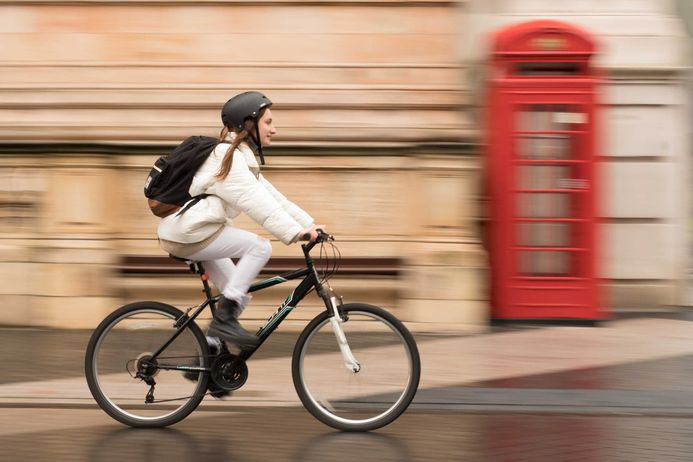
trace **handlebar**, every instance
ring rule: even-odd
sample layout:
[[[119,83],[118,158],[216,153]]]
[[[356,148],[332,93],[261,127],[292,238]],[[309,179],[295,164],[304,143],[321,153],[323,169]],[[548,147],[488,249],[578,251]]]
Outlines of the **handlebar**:
[[[328,241],[334,241],[334,236],[333,236],[318,228],[316,231],[318,235],[316,240],[307,244],[303,244],[302,246],[305,250],[309,252],[316,244]],[[310,238],[310,233],[306,233],[301,236],[300,240],[304,241],[308,241]]]
[[[323,231],[323,230],[319,228],[315,230],[317,231],[318,237],[316,240],[321,241],[334,240],[334,237]],[[306,233],[301,236],[300,240],[304,241],[308,241],[310,238],[310,233]]]

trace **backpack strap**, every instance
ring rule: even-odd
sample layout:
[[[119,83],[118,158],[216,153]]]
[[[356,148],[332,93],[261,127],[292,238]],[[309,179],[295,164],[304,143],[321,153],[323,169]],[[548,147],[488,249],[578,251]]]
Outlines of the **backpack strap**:
[[[201,200],[211,195],[209,194],[204,193],[193,197],[190,201],[188,201],[182,209],[178,212],[177,216],[181,215],[184,213]]]

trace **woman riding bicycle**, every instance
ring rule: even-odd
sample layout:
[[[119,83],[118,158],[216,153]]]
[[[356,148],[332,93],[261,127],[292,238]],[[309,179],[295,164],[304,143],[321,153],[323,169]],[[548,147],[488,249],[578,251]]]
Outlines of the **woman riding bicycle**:
[[[182,214],[175,213],[163,218],[157,228],[161,248],[172,255],[203,262],[211,280],[223,295],[217,306],[215,317],[210,324],[207,334],[235,344],[242,348],[256,346],[258,337],[248,332],[239,324],[238,319],[250,300],[248,288],[270,258],[272,249],[269,241],[253,233],[234,227],[231,220],[243,212],[286,245],[298,241],[303,235],[309,235],[311,241],[317,238],[316,226],[312,217],[284,196],[261,174],[255,155],[259,155],[264,165],[262,148],[269,145],[276,132],[270,108],[273,103],[262,93],[250,91],[235,96],[226,102],[221,113],[223,127],[218,144],[194,176],[189,192],[192,197],[204,194],[210,195],[195,203]],[[235,265],[231,258],[239,258]]]
[[[313,290],[322,298],[326,308],[307,324],[296,341],[291,358],[292,381],[303,406],[317,419],[335,428],[352,431],[372,430],[389,424],[406,410],[418,389],[421,365],[415,339],[400,320],[380,307],[362,303],[343,303],[326,282],[336,271],[339,254],[330,235],[319,231],[309,215],[284,197],[261,175],[255,158],[276,134],[270,109],[271,102],[259,92],[246,92],[232,98],[222,108],[223,129],[217,145],[194,174],[188,193],[193,197],[178,211],[162,218],[157,231],[162,248],[173,255],[201,262],[190,266],[201,278],[206,300],[184,312],[170,305],[154,301],[131,302],[110,313],[92,333],[85,355],[85,374],[90,392],[100,407],[113,418],[132,427],[159,427],[175,424],[194,411],[207,394],[219,399],[244,386],[249,375],[246,362],[296,306]],[[306,266],[250,286],[271,255],[270,241],[233,226],[231,219],[244,212],[286,245],[309,236],[312,242],[303,246]],[[297,278],[302,280],[255,335],[244,330],[237,321],[252,293]],[[335,266],[326,261],[321,272],[309,254],[316,245],[332,247]],[[205,337],[195,319],[212,304],[214,316]],[[239,346],[241,351],[232,353],[217,341],[217,337]],[[221,292],[221,297],[213,297],[204,271]],[[212,146],[214,140],[205,139],[205,146]]]

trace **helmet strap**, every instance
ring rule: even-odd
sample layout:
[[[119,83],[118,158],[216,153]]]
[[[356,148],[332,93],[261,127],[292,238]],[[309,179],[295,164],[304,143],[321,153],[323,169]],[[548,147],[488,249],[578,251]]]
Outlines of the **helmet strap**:
[[[256,121],[255,125],[256,131],[255,129],[256,135],[255,134],[256,141],[255,139],[258,150],[259,158],[260,156],[261,165],[265,165],[265,162],[262,150],[262,143],[260,137],[259,127],[259,123]]]

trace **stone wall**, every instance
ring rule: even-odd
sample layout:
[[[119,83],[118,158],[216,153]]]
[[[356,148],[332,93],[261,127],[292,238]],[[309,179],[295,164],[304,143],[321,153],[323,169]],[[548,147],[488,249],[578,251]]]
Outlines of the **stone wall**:
[[[566,20],[593,32],[600,42],[599,66],[605,70],[602,153],[603,255],[600,265],[609,290],[608,307],[648,308],[681,303],[687,261],[686,222],[690,191],[689,100],[686,83],[690,55],[673,0],[499,1],[220,1],[27,1],[20,0],[0,3],[0,254],[0,291],[4,324],[91,328],[118,304],[137,299],[159,299],[184,306],[200,296],[194,276],[124,276],[116,270],[123,255],[160,255],[154,235],[157,220],[147,212],[140,191],[152,160],[189,134],[218,135],[220,106],[231,94],[250,89],[261,89],[273,99],[278,136],[268,155],[267,177],[338,235],[343,256],[401,257],[403,264],[399,277],[344,277],[334,282],[350,300],[366,300],[389,307],[406,320],[482,331],[488,322],[487,263],[478,232],[481,124],[478,109],[483,109],[483,64],[488,54],[486,33],[511,23],[544,17]],[[284,298],[284,285],[255,298],[248,316],[261,320]],[[297,249],[273,242],[275,256],[298,256]],[[308,300],[308,309],[291,316],[308,318],[320,307],[316,300]],[[260,232],[257,226],[243,219],[238,224]]]
[[[484,256],[476,227],[479,161],[471,146],[479,128],[469,114],[463,67],[457,56],[459,18],[465,3],[433,1],[310,1],[236,2],[150,1],[4,2],[0,7],[0,188],[0,294],[3,299],[3,324],[90,328],[120,303],[151,298],[183,306],[199,299],[199,283],[194,276],[124,275],[116,271],[123,255],[161,255],[155,238],[156,218],[149,214],[140,190],[153,160],[189,134],[218,135],[220,107],[233,93],[257,88],[271,96],[278,136],[267,157],[266,177],[336,234],[344,257],[401,257],[400,277],[342,277],[333,283],[351,301],[359,300],[384,305],[408,321],[431,323],[432,328],[483,330],[488,318]],[[286,285],[256,296],[246,316],[261,321],[285,298]],[[291,318],[309,318],[321,307],[315,297]],[[299,256],[299,249],[273,242],[275,256]],[[237,224],[267,235],[246,218]]]

